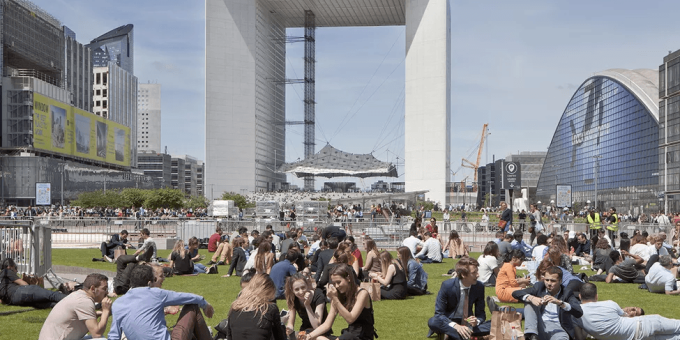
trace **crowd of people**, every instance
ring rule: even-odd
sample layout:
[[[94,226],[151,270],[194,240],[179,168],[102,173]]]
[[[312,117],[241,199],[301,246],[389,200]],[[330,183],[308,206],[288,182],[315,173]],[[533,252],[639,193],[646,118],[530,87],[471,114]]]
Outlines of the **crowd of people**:
[[[208,216],[206,208],[186,209],[171,209],[167,208],[151,209],[146,209],[143,207],[133,207],[121,208],[103,207],[85,208],[73,206],[62,206],[54,205],[52,206],[29,206],[24,208],[15,206],[9,206],[0,210],[0,216],[13,219],[42,218],[74,219],[83,218],[129,218],[159,220],[186,218],[205,218]]]
[[[158,258],[156,243],[148,229],[141,229],[141,244],[132,245],[125,229],[111,236],[100,248],[102,257],[93,259],[115,263],[117,276],[111,278],[98,274],[90,274],[82,284],[67,283],[55,291],[28,284],[18,276],[16,264],[10,258],[3,260],[0,275],[0,299],[8,304],[52,309],[40,332],[40,339],[81,339],[89,333],[93,338],[103,337],[109,318],[112,322],[107,339],[212,339],[204,317],[212,318],[213,306],[200,295],[163,290],[162,285],[167,276],[216,274],[219,267],[226,268],[223,278],[240,277],[241,291],[231,305],[227,318],[215,328],[222,337],[228,339],[287,339],[292,335],[297,339],[375,339],[376,335],[372,296],[367,287],[379,286],[380,300],[400,299],[428,294],[428,275],[423,267],[450,258],[459,259],[450,273],[453,277],[443,282],[436,299],[434,316],[428,320],[429,334],[437,333],[452,339],[468,339],[489,334],[492,322],[486,319],[485,306],[492,311],[502,310],[501,303],[525,303],[519,310],[524,320],[525,339],[585,339],[586,333],[598,339],[640,339],[651,338],[680,339],[680,321],[656,316],[646,316],[640,307],[622,307],[612,301],[602,301],[592,281],[614,283],[635,283],[652,293],[678,295],[676,258],[680,251],[680,220],[667,240],[665,232],[649,236],[644,232],[631,235],[611,233],[619,220],[614,209],[591,220],[589,234],[565,230],[549,232],[541,228],[542,216],[533,205],[531,210],[529,228],[525,231],[512,225],[512,217],[503,216],[507,208],[498,210],[500,220],[507,219],[492,241],[488,242],[478,259],[471,258],[468,247],[456,230],[443,237],[433,216],[424,227],[421,217],[416,218],[401,246],[396,249],[396,256],[379,248],[370,237],[361,238],[365,256],[347,228],[331,225],[306,235],[302,228],[292,227],[284,232],[275,232],[270,224],[262,233],[242,227],[228,235],[218,226],[208,242],[209,262],[202,265],[198,239],[177,240],[168,258]],[[165,320],[165,314],[178,314],[178,323],[169,333]],[[333,329],[338,315],[347,322],[346,330]],[[288,310],[280,311],[275,300],[284,300]],[[485,287],[495,287],[495,296],[485,296]],[[592,271],[592,275],[575,272],[573,266]],[[530,276],[517,276],[518,268],[529,270]],[[119,249],[135,250],[127,254]]]

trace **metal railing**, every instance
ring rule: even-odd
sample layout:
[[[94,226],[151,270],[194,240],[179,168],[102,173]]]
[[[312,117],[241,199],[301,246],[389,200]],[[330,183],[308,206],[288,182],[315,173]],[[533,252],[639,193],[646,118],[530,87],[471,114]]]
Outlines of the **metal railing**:
[[[17,265],[18,272],[42,276],[52,267],[52,257],[51,228],[42,225],[38,225],[31,221],[0,221],[0,257],[3,261],[6,258],[12,258]]]

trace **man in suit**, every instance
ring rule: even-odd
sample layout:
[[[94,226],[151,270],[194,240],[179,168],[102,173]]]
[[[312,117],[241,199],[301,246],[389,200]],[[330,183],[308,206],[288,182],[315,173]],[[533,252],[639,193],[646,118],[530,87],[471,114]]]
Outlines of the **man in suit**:
[[[130,245],[127,244],[128,230],[122,230],[119,234],[115,234],[111,235],[111,238],[109,242],[102,242],[100,246],[101,253],[103,258],[109,262],[113,262],[114,254],[114,250],[116,247],[120,247],[124,249]]]
[[[537,282],[533,287],[515,291],[511,295],[516,299],[525,302],[524,314],[525,320],[525,339],[530,340],[546,339],[559,340],[575,339],[575,330],[572,318],[580,318],[583,314],[579,300],[566,287],[561,285],[562,277],[562,271],[557,265],[547,269],[542,282]]]
[[[330,260],[333,256],[339,244],[339,240],[334,237],[330,237],[327,241],[329,248],[320,252],[317,257],[318,257],[316,264],[316,270],[315,279],[318,284],[318,282],[325,267],[329,264]]]
[[[435,315],[427,321],[430,329],[428,337],[433,333],[444,334],[450,339],[462,340],[468,339],[472,336],[481,336],[490,334],[491,321],[486,321],[484,285],[478,279],[478,261],[465,255],[460,259],[455,268],[458,277],[443,282],[438,294],[435,307]]]

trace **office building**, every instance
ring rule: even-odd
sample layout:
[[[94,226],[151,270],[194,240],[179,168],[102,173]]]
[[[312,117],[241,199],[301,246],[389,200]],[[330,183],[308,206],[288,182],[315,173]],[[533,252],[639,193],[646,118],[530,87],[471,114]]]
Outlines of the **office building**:
[[[521,189],[526,189],[527,191],[528,199],[535,197],[538,183],[547,152],[541,151],[523,151],[516,154],[508,155],[505,159],[506,162],[514,162],[519,163],[521,174]],[[521,198],[521,192],[515,191],[513,194],[514,198]]]
[[[91,112],[93,107],[92,102],[93,96],[92,92],[93,72],[91,49],[76,40],[76,33],[71,30],[66,26],[63,26],[64,38],[64,55],[63,84],[65,89],[69,91],[71,96],[69,104],[85,111]]]
[[[133,24],[127,24],[114,29],[92,40],[88,47],[92,50],[94,67],[107,67],[109,62],[113,62],[118,66],[129,73],[134,75],[134,51],[133,28]]]
[[[172,156],[172,187],[175,189],[179,189],[184,191],[187,196],[204,196],[203,182],[204,166],[203,161],[198,160],[192,156],[186,155]]]
[[[659,67],[659,148],[659,170],[660,174],[659,178],[660,190],[664,195],[664,207],[666,211],[675,212],[680,211],[680,76],[680,49],[663,57],[663,63]]]
[[[138,153],[137,169],[142,170],[143,174],[158,179],[162,186],[163,187],[172,188],[172,163],[171,156],[167,154],[150,151],[140,150]]]
[[[142,83],[138,85],[138,93],[137,97],[138,101],[137,108],[138,113],[137,122],[137,147],[138,151],[144,151],[161,152],[161,84]]]
[[[405,191],[429,190],[425,198],[444,204],[450,160],[450,32],[449,1],[393,0],[331,1],[274,0],[254,0],[250,1],[206,1],[206,184],[218,192],[232,192],[278,190],[285,181],[285,176],[274,171],[285,158],[285,78],[285,60],[286,28],[305,27],[306,56],[305,61],[305,157],[311,157],[316,151],[314,135],[314,63],[324,61],[314,58],[314,27],[380,26],[405,25],[405,159]]]
[[[593,75],[584,81],[567,104],[558,123],[547,153],[537,186],[536,200],[546,204],[556,200],[556,185],[571,185],[571,204],[577,207],[596,206],[601,210],[616,207],[618,212],[631,214],[654,213],[660,211],[659,200],[659,74],[657,70],[640,69],[636,70],[610,69]]]

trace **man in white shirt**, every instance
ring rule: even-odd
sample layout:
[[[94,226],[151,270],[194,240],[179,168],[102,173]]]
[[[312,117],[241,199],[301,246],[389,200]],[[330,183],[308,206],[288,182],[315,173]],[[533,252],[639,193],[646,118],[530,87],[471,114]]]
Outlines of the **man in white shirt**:
[[[51,311],[42,327],[38,340],[81,339],[89,332],[93,338],[101,338],[106,328],[108,319],[111,315],[111,308],[112,302],[107,296],[107,284],[108,278],[101,274],[89,274],[83,283],[83,288],[72,293],[58,303]],[[102,309],[101,319],[98,322],[95,307],[95,303],[102,303]]]
[[[419,246],[423,247],[423,242],[419,239],[416,237],[417,233],[417,231],[413,230],[410,231],[410,236],[404,240],[402,244],[410,249],[411,252],[414,257],[418,254],[417,247]]]
[[[134,253],[134,256],[137,256],[137,260],[140,261],[150,262],[154,261],[155,263],[157,256],[157,247],[155,241],[150,237],[150,233],[149,229],[145,228],[141,230],[140,236],[144,241],[143,245]]]
[[[680,294],[680,290],[678,290],[676,278],[677,273],[677,269],[674,269],[671,256],[669,255],[664,255],[659,257],[659,261],[653,264],[645,278],[645,282],[649,291],[652,293],[664,293],[668,295],[676,295]]]
[[[428,231],[424,233],[424,243],[423,247],[419,253],[415,257],[421,260],[422,263],[442,263],[442,247],[440,242],[432,237],[430,232]]]
[[[537,245],[533,248],[532,253],[532,258],[539,263],[543,260],[544,256],[544,252],[547,247],[547,236],[542,234],[537,237]]]
[[[663,210],[662,210],[656,220],[657,220],[657,223],[661,226],[665,226],[670,225],[670,221],[668,217],[665,215]]]
[[[645,311],[638,307],[627,307],[622,309],[615,301],[598,301],[597,286],[591,283],[586,283],[580,288],[581,307],[584,315],[574,321],[593,337],[602,340],[623,340],[646,339],[671,339],[680,340],[680,320],[669,319],[656,315],[643,316]]]

